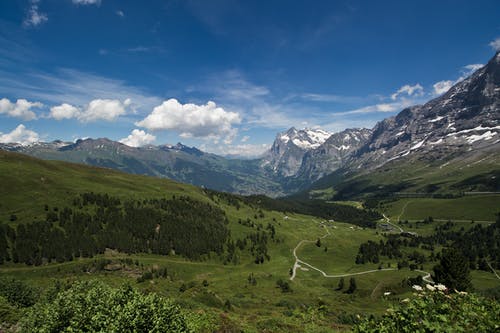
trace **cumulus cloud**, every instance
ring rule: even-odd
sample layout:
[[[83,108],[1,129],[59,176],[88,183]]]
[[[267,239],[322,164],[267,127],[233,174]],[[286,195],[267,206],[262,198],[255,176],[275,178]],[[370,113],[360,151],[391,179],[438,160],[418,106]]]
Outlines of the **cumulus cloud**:
[[[26,129],[26,128],[22,123],[13,130],[9,133],[4,134],[0,132],[0,143],[18,143],[22,145],[27,145],[39,141],[39,134],[31,130]]]
[[[76,118],[80,116],[81,112],[78,108],[72,105],[65,103],[61,104],[61,105],[53,107],[50,110],[50,117],[51,117],[57,120]]]
[[[118,100],[104,99],[96,99],[91,101],[88,106],[84,111],[79,117],[80,120],[84,122],[90,122],[100,120],[111,121],[116,120],[119,116],[124,115],[126,111],[125,107],[131,104],[129,98],[123,103]]]
[[[243,143],[248,141],[250,138],[250,136],[244,136],[243,138],[242,136],[241,142],[243,142]]]
[[[449,90],[455,83],[455,81],[448,80],[444,80],[438,82],[433,85],[434,93],[435,95],[439,95],[443,94]]]
[[[125,15],[123,11],[119,10],[117,10],[116,13],[118,16],[123,18],[124,16],[125,18]]]
[[[405,85],[400,88],[397,92],[391,95],[391,100],[396,100],[399,96],[403,95],[412,96],[422,96],[423,94],[423,87],[419,84],[418,83],[412,86],[410,85]]]
[[[7,116],[20,118],[28,121],[36,119],[37,117],[34,111],[32,111],[32,108],[39,108],[43,106],[43,104],[39,102],[30,102],[25,99],[17,99],[16,103],[12,103],[9,99],[3,97],[0,101],[0,114],[6,114]]]
[[[209,101],[206,105],[186,104],[181,104],[175,99],[169,99],[153,109],[153,112],[141,121],[136,123],[136,125],[152,130],[164,130],[168,129],[176,131],[183,137],[219,138],[224,135],[230,138],[234,137],[236,130],[232,125],[240,123],[241,119],[239,113],[226,111],[221,107],[217,107],[216,103]]]
[[[500,51],[500,37],[497,38],[489,43],[489,47],[490,46],[496,51]]]
[[[82,5],[100,5],[101,1],[102,0],[72,0],[73,4]]]
[[[452,86],[465,79],[476,71],[480,69],[485,65],[482,64],[471,64],[464,66],[461,70],[461,74],[459,78],[458,79],[454,81],[450,80],[443,80],[438,82],[433,85],[433,91],[434,95],[440,95],[446,93]]]
[[[151,143],[155,141],[156,137],[155,136],[145,132],[145,131],[137,129],[134,129],[130,135],[126,138],[122,139],[118,141],[130,147],[140,147]]]
[[[31,0],[30,7],[29,7],[27,15],[22,24],[26,27],[35,27],[47,21],[48,19],[47,15],[39,11],[39,7],[38,6],[39,0]]]
[[[77,107],[66,103],[51,108],[50,117],[58,120],[75,118],[82,122],[91,122],[99,120],[110,121],[114,121],[120,116],[126,114],[126,108],[131,105],[131,101],[128,97],[124,102],[118,100],[104,99],[95,99],[90,102],[85,109],[81,110]]]

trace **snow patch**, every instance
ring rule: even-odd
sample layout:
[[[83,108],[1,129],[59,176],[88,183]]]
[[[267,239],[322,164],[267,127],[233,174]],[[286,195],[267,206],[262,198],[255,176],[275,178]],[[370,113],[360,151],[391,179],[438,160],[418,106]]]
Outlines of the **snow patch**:
[[[496,134],[499,134],[496,132],[488,131],[480,135],[473,135],[466,137],[465,137],[469,144],[481,140],[489,140],[493,138]]]
[[[426,139],[423,140],[414,145],[410,148],[410,151],[413,150],[420,148],[425,142]]]
[[[441,116],[437,116],[437,117],[433,119],[428,121],[428,122],[433,123],[441,120],[445,118],[446,117]]]

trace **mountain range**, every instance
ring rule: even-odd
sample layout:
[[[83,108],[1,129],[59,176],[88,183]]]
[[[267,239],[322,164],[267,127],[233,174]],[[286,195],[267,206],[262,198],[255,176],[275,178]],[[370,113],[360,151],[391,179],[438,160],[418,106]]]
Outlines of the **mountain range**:
[[[301,192],[310,196],[319,195],[330,198],[350,198],[361,194],[372,195],[390,192],[412,192],[435,193],[455,191],[499,191],[500,159],[500,53],[497,53],[488,63],[469,77],[453,86],[448,92],[422,105],[413,106],[405,109],[395,116],[382,120],[372,129],[349,129],[333,134],[320,129],[290,129],[277,135],[272,147],[261,158],[250,160],[229,159],[180,144],[174,145],[147,146],[136,148],[103,138],[79,140],[72,142],[55,141],[48,143],[37,143],[25,146],[13,143],[0,145],[0,149],[15,151],[41,158],[68,161],[115,169],[131,173],[170,178],[178,181],[218,190],[241,194],[265,194],[271,196],[281,196]]]

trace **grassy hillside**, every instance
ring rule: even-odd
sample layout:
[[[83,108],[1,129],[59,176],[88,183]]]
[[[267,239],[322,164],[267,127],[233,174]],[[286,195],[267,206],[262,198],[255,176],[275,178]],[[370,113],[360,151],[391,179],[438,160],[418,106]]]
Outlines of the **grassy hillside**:
[[[500,156],[497,152],[491,154],[462,158],[458,156],[447,160],[434,160],[430,161],[410,157],[405,159],[394,160],[373,170],[354,172],[348,172],[344,170],[339,170],[317,181],[311,188],[307,195],[329,199],[344,200],[377,196],[382,197],[390,196],[400,192],[407,193],[420,193],[421,195],[436,196],[459,195],[463,192],[500,192],[500,185],[498,181],[500,174]]]
[[[167,180],[125,174],[111,170],[59,162],[43,161],[22,155],[0,151],[0,222],[12,227],[37,221],[45,221],[47,213],[58,207],[59,212],[65,207],[94,214],[100,208],[92,204],[75,209],[74,198],[84,192],[105,193],[125,201],[142,201],[146,199],[171,199],[186,196],[193,200],[211,205],[224,212],[230,236],[222,253],[211,252],[195,260],[189,260],[184,256],[171,252],[167,256],[150,253],[125,253],[110,248],[92,257],[75,257],[70,261],[43,261],[38,267],[7,261],[0,266],[0,277],[21,280],[34,287],[43,295],[56,280],[69,283],[78,280],[97,279],[115,287],[127,283],[140,290],[157,293],[176,300],[185,312],[204,324],[197,327],[199,331],[235,331],[241,329],[250,332],[294,332],[311,331],[322,332],[347,329],[358,320],[357,315],[382,314],[387,307],[412,294],[411,289],[403,280],[424,274],[407,268],[396,270],[399,258],[382,257],[382,263],[354,264],[360,244],[372,240],[376,242],[386,239],[380,229],[364,228],[341,221],[329,222],[321,218],[297,213],[272,210],[271,207],[282,207],[282,203],[262,202],[260,198],[245,198],[209,191]],[[500,282],[490,271],[473,271],[473,283],[477,290],[483,291],[500,288]],[[269,239],[265,245],[268,257],[261,263],[255,263],[257,248],[252,251],[249,239],[257,234],[264,235]],[[304,264],[300,264],[292,281],[290,271],[296,262],[294,251],[299,259],[324,272],[328,277]],[[355,277],[358,289],[352,294],[346,293],[350,277]],[[426,261],[421,267],[425,271],[431,271],[434,261]],[[338,291],[339,275],[345,275],[345,287]],[[233,246],[244,239],[248,242],[246,247]],[[53,228],[59,228],[59,222],[53,222]],[[415,250],[403,248],[404,253]],[[391,296],[384,296],[384,292],[391,292]]]

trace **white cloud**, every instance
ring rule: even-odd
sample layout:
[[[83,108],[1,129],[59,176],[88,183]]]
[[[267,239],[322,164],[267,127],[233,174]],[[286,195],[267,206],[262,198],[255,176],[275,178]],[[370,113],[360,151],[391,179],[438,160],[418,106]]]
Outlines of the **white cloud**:
[[[2,98],[0,101],[0,114],[5,114],[11,117],[15,117],[23,119],[28,121],[33,120],[37,118],[36,114],[30,109],[34,108],[39,108],[43,106],[43,104],[39,102],[30,102],[25,99],[18,99],[15,104],[11,102],[6,98]]]
[[[120,116],[125,114],[126,110],[125,108],[130,101],[128,99],[123,103],[118,100],[104,99],[96,99],[91,101],[86,109],[78,116],[79,120],[86,122],[90,122],[100,120],[111,121],[116,120]]]
[[[496,51],[500,51],[500,37],[497,38],[489,43],[489,47],[490,46]]]
[[[62,101],[71,105],[80,106],[86,105],[90,101],[96,99],[108,99],[125,101],[128,97],[134,101],[134,106],[142,110],[150,110],[155,106],[161,103],[161,99],[153,95],[146,93],[139,88],[127,85],[125,82],[69,69],[59,69],[55,75],[41,72],[35,72],[27,75],[13,74],[9,72],[5,72],[0,69],[0,91],[7,94],[17,95],[22,93],[30,99],[42,100],[53,105],[59,105]]]
[[[145,127],[150,130],[161,130],[170,129],[180,133],[180,136],[185,138],[192,137],[200,137],[217,139],[224,135],[231,138],[235,135],[236,129],[231,126],[241,122],[240,115],[235,112],[228,112],[211,101],[204,105],[188,104],[181,104],[175,99],[169,99],[153,109],[154,111],[141,121],[136,123],[137,126]]]
[[[464,66],[464,69],[467,70],[463,72],[468,73],[468,75],[472,74],[472,73],[481,68],[485,65],[482,64],[471,64]]]
[[[440,95],[446,93],[455,83],[455,81],[448,80],[444,80],[438,82],[433,85],[434,93],[436,95]]]
[[[125,15],[123,11],[119,10],[117,10],[116,13],[117,15],[123,18],[124,16],[125,18]]]
[[[248,141],[250,138],[250,136],[245,136],[241,139],[241,143],[242,141],[243,143]]]
[[[73,4],[82,5],[100,5],[101,1],[102,0],[72,0]]]
[[[270,149],[271,144],[251,144],[229,145],[216,147],[216,148],[211,150],[213,153],[221,155],[238,157],[251,158],[261,157],[266,151]]]
[[[126,138],[122,139],[118,141],[130,147],[140,147],[151,143],[155,141],[156,137],[155,136],[145,132],[145,131],[137,129],[134,129],[130,135]]]
[[[65,103],[61,104],[61,105],[53,107],[50,110],[50,117],[51,117],[57,120],[76,118],[80,116],[81,112],[78,108],[72,105]]]
[[[414,101],[408,100],[404,100],[400,102],[390,103],[384,103],[366,106],[361,108],[343,112],[337,112],[332,115],[339,116],[357,114],[380,113],[385,113],[397,111],[409,106],[415,104]]]
[[[480,69],[485,65],[482,64],[471,64],[464,66],[461,71],[461,75],[458,79],[454,81],[450,80],[443,80],[438,82],[433,85],[433,91],[434,95],[440,95],[446,93],[452,86],[465,79],[476,71]]]
[[[391,95],[391,100],[395,100],[400,96],[405,94],[408,96],[422,96],[423,94],[423,87],[419,84],[418,83],[412,86],[410,85],[405,85],[400,88],[397,92]]]
[[[47,15],[43,13],[39,12],[39,10],[38,6],[39,0],[31,0],[31,4],[26,17],[23,22],[24,27],[35,27],[47,21],[48,19]]]
[[[22,145],[27,145],[39,141],[39,134],[31,130],[26,129],[26,128],[23,124],[19,124],[14,130],[9,133],[4,134],[0,133],[0,143],[18,143]]]
[[[131,105],[131,99],[127,98],[123,103],[119,100],[103,99],[95,99],[91,101],[83,111],[77,107],[67,103],[62,104],[51,108],[50,117],[51,117],[57,120],[77,118],[80,122],[91,122],[99,120],[110,121],[114,121],[120,116],[126,114],[126,108]]]

